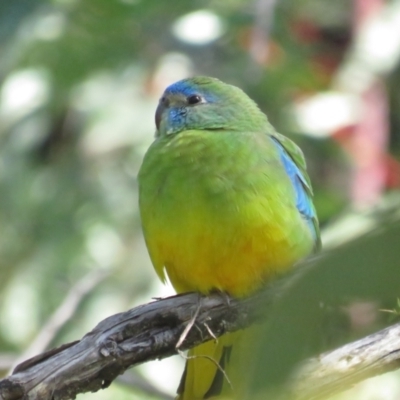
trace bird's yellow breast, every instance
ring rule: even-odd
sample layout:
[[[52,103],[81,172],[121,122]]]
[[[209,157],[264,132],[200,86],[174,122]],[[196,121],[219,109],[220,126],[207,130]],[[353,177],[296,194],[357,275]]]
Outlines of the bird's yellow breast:
[[[294,191],[276,153],[254,157],[252,146],[260,146],[246,138],[247,145],[229,149],[229,155],[220,151],[223,143],[215,141],[215,135],[197,131],[182,132],[174,141],[155,143],[149,151],[143,164],[139,181],[142,186],[140,199],[142,220],[147,244],[154,265],[159,275],[164,277],[164,268],[177,292],[196,291],[206,293],[216,288],[236,296],[243,296],[255,290],[273,275],[284,270],[312,250],[312,240],[310,230],[296,208]]]

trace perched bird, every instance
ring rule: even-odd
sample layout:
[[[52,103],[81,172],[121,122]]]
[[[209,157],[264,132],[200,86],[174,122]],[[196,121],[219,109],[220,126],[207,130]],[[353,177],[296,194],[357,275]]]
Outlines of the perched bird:
[[[177,292],[197,291],[205,294],[217,290],[239,297],[251,295],[277,274],[285,271],[298,261],[317,249],[320,244],[318,221],[312,201],[312,191],[302,152],[292,141],[276,132],[255,103],[240,89],[214,78],[199,76],[179,81],[168,87],[160,99],[155,118],[157,130],[155,140],[145,155],[139,174],[139,202],[144,235],[151,259],[157,273],[163,282],[168,277]],[[217,342],[210,341],[191,350],[178,392],[178,400],[213,399],[241,399],[240,386],[234,379],[244,372],[234,365],[236,344],[240,348],[240,333],[223,335]],[[227,375],[233,383],[227,382]]]

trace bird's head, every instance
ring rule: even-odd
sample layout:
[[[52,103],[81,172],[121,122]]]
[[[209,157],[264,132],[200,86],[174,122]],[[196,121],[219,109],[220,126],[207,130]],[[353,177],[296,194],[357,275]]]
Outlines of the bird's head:
[[[172,135],[182,131],[195,129],[206,130],[240,130],[257,129],[265,126],[267,119],[254,102],[240,89],[234,86],[226,84],[215,78],[198,76],[179,81],[173,84],[166,89],[159,102],[155,117],[157,136]]]

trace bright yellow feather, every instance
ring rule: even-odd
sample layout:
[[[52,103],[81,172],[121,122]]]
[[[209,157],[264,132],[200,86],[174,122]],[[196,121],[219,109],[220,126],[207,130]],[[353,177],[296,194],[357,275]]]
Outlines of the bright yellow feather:
[[[191,147],[201,146],[198,153],[207,153],[209,159],[214,158],[215,138],[205,132],[186,131],[170,141],[168,152],[157,151],[156,147],[164,148],[163,140],[156,141],[147,154],[141,173],[146,175],[147,179],[159,181],[152,190],[145,186],[141,190],[146,203],[140,207],[147,246],[157,273],[164,280],[164,268],[177,292],[194,291],[206,293],[214,289],[225,291],[235,296],[243,296],[252,292],[272,276],[283,271],[312,250],[313,244],[312,233],[296,207],[294,191],[284,171],[274,172],[273,176],[258,172],[258,164],[249,164],[248,170],[258,178],[254,182],[242,176],[244,188],[229,187],[229,173],[235,178],[235,171],[219,171],[220,166],[207,164],[214,170],[196,170],[196,165],[191,163],[194,155],[185,153],[189,143]],[[196,179],[186,180],[186,175],[195,174]],[[212,195],[204,194],[204,191],[215,191]],[[247,181],[251,190],[245,187]],[[241,160],[235,159],[232,164]],[[243,159],[249,157],[245,153]],[[179,154],[179,159],[173,155]],[[219,195],[224,190],[224,196]]]

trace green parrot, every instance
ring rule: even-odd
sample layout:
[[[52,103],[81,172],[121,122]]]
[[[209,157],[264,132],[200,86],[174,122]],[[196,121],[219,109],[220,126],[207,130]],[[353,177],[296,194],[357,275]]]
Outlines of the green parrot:
[[[160,100],[155,119],[157,130],[155,140],[145,155],[139,174],[139,204],[144,234],[149,253],[156,272],[164,283],[168,277],[178,293],[196,291],[205,294],[218,290],[239,298],[250,295],[259,289],[275,276],[289,269],[298,261],[319,248],[320,240],[317,216],[312,201],[312,190],[302,152],[293,142],[275,131],[266,116],[242,90],[212,77],[198,76],[174,83],[166,89]],[[243,400],[245,392],[243,362],[250,340],[244,338],[247,331],[224,335],[217,341],[210,341],[191,350],[178,391],[178,400],[217,399],[234,399]]]

